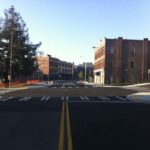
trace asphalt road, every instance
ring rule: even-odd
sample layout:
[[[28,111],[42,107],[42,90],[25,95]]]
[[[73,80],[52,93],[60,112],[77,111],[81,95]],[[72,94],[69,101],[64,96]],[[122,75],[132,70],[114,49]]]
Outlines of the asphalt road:
[[[137,91],[130,89],[117,88],[111,87],[94,87],[86,85],[87,86],[80,85],[82,86],[72,86],[68,85],[64,86],[60,85],[55,86],[57,85],[53,86],[40,86],[35,88],[29,87],[29,88],[17,91],[15,91],[8,93],[2,95],[5,96],[11,97],[9,96],[18,97],[31,96],[35,97],[46,96],[51,96],[55,97],[60,96],[126,96],[130,94],[134,93]]]
[[[72,130],[72,134],[73,148],[76,150],[89,150],[93,149],[114,150],[150,150],[150,121],[149,117],[150,113],[150,105],[133,103],[119,103],[121,102],[115,103],[98,103],[100,102],[92,103],[87,103],[85,102],[81,103],[79,102],[73,103],[69,102],[70,113],[70,117]]]
[[[71,139],[73,149],[80,150],[103,149],[120,150],[131,149],[133,150],[150,149],[150,145],[149,141],[150,137],[150,121],[149,117],[150,113],[150,105],[147,104],[135,103],[126,99],[124,96],[120,97],[110,96],[86,97],[79,97],[20,97],[16,98],[8,97],[4,97],[0,98],[0,122],[1,120],[0,129],[0,149],[5,150],[27,150],[46,150],[50,149],[53,150],[57,150],[59,146],[60,140],[65,139],[64,141],[66,141],[64,145],[68,145],[68,140]],[[61,120],[63,112],[62,109],[63,103],[67,103],[68,107],[69,119],[66,119],[67,117],[67,108],[65,108],[64,113],[64,117],[63,125],[67,124],[68,120],[69,120],[70,124],[70,138],[66,140],[66,137],[60,138],[60,130],[65,130],[63,131],[64,137],[69,133],[66,133],[68,129],[61,127]],[[64,150],[67,150],[67,146],[65,146]],[[67,125],[66,128],[69,128]]]
[[[46,86],[31,89],[21,90],[3,95],[0,99],[0,150],[50,150],[89,150],[93,149],[124,150],[128,149],[135,150],[150,150],[150,145],[149,141],[150,139],[150,105],[148,104],[136,103],[126,99],[126,95],[133,93],[135,91],[116,88],[95,88],[90,86],[78,85],[68,85],[56,84],[53,86]]]
[[[1,98],[0,101],[0,150],[46,150],[50,149],[53,150],[57,150],[58,148],[59,139],[60,119],[61,108],[62,102],[57,100],[53,101],[47,101],[41,102],[36,98],[31,99],[33,100],[25,101],[18,101],[22,98],[17,98],[6,100],[8,98]]]

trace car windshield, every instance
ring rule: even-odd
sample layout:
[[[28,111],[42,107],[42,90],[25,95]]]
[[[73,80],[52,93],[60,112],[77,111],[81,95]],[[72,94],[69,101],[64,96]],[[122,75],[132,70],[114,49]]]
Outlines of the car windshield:
[[[150,118],[150,39],[150,32],[149,28],[150,20],[150,2],[146,0],[121,0],[95,0],[91,1],[81,0],[51,0],[39,1],[23,0],[21,1],[15,0],[0,1],[0,104],[0,150],[87,150],[94,150],[98,149],[109,150],[143,150],[150,149]]]

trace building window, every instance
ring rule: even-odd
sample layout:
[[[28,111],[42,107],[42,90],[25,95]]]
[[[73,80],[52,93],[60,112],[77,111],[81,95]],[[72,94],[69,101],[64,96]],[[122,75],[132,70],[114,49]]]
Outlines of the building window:
[[[131,55],[135,55],[135,48],[132,48],[131,51]]]
[[[114,47],[110,47],[110,53],[113,54],[114,52]]]
[[[112,68],[113,64],[112,59],[110,62],[110,65]]]
[[[113,76],[111,74],[110,79],[110,83],[114,82],[113,81]]]
[[[131,61],[131,68],[134,68],[135,66],[134,61]]]

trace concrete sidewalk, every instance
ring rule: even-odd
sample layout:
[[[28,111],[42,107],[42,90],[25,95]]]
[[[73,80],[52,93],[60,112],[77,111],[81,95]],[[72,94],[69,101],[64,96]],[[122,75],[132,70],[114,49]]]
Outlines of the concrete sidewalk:
[[[0,96],[1,94],[10,93],[11,92],[21,90],[28,89],[32,88],[30,89],[35,88],[39,88],[44,87],[49,84],[46,83],[48,82],[42,82],[32,85],[27,85],[22,87],[14,88],[0,88]]]
[[[98,84],[93,82],[89,83],[88,82],[84,82],[82,83],[89,84],[101,87],[119,87],[128,88],[137,87],[141,87],[145,86],[150,85],[150,83],[142,83],[138,84],[126,85],[117,85],[103,84]]]
[[[27,87],[22,87],[18,88],[0,88],[0,95],[3,94],[11,92],[20,90],[27,89]]]
[[[150,92],[137,92],[139,93],[132,94],[127,96],[127,100],[128,99],[135,102],[145,103],[150,104]]]
[[[143,83],[139,84],[127,85],[118,85],[120,86],[114,85],[106,85],[108,84],[102,85],[101,84],[89,83],[94,87],[101,87],[114,88],[118,88],[129,89],[139,92],[150,92],[150,83]]]

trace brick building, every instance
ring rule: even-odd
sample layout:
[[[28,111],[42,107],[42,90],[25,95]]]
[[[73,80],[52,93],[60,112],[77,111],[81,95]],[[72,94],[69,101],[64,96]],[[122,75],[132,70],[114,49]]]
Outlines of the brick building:
[[[142,40],[134,40],[124,39],[120,37],[117,39],[108,39],[106,38],[102,41],[99,44],[95,49],[95,54],[94,75],[94,81],[95,83],[106,84],[112,83],[116,84],[123,83],[134,83],[145,82],[149,81],[150,75],[150,42],[146,37]]]
[[[58,74],[60,79],[72,79],[73,78],[74,70],[74,64],[69,62],[63,61],[60,60],[58,64]]]
[[[50,65],[49,60],[49,56],[38,56],[37,59],[38,64],[38,68],[37,72],[40,76],[40,79],[42,75],[42,79],[48,80],[49,71]]]
[[[59,61],[61,61],[57,58],[50,56],[52,55],[47,55],[49,56],[49,79],[52,80],[56,80],[58,77],[58,69]]]
[[[59,60],[58,58],[55,58],[50,55],[46,55],[48,56],[38,56],[37,59],[38,65],[38,69],[36,73],[40,75],[40,77],[42,72],[43,79],[45,80],[49,80],[66,79],[71,79],[74,73],[73,70],[74,72],[73,66],[74,68],[74,64],[69,62]]]

